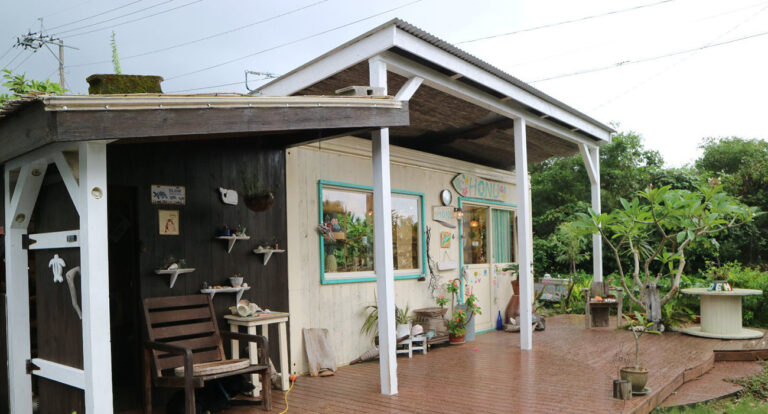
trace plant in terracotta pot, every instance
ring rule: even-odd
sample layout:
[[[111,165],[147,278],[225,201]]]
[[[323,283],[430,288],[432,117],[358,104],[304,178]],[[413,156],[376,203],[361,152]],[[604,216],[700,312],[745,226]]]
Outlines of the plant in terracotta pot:
[[[624,314],[625,320],[629,323],[624,327],[632,333],[635,341],[635,346],[634,365],[620,368],[620,375],[622,380],[630,381],[633,393],[642,393],[645,389],[648,377],[648,369],[642,366],[640,360],[640,339],[645,333],[654,334],[660,334],[660,331],[650,330],[654,323],[648,321],[644,315],[634,311],[634,318]]]

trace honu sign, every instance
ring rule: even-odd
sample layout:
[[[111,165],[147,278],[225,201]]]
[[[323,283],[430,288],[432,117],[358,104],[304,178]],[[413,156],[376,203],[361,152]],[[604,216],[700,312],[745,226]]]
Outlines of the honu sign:
[[[452,183],[457,192],[464,197],[475,198],[506,202],[510,199],[510,186],[504,183],[490,181],[471,175],[460,173],[453,179]]]

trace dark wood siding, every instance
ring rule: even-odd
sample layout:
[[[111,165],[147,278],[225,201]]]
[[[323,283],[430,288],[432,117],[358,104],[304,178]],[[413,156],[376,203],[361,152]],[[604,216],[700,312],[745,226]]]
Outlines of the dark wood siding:
[[[243,296],[264,308],[288,312],[287,261],[286,255],[275,254],[265,267],[261,258],[252,252],[259,242],[277,239],[284,248],[286,241],[285,193],[285,158],[283,149],[269,146],[262,140],[227,140],[113,145],[108,148],[108,179],[110,186],[132,187],[136,189],[139,250],[138,278],[141,298],[199,293],[203,280],[215,284],[228,284],[228,277],[241,272],[252,289]],[[241,190],[243,177],[255,174],[264,187],[275,193],[275,202],[271,209],[261,212],[253,212],[244,205],[242,191],[238,206],[225,205],[220,198],[219,187]],[[150,188],[151,184],[185,185],[187,202],[185,206],[151,205]],[[179,276],[174,288],[169,288],[169,277],[153,273],[168,255],[185,259],[188,267],[194,267],[196,272]],[[237,242],[229,255],[226,251],[226,242],[214,239],[215,230],[225,224],[233,228],[239,224],[245,225],[252,240]],[[158,213],[160,209],[179,210],[180,236],[160,236],[158,230]],[[218,315],[223,316],[235,302],[235,294],[224,293],[214,297],[214,305]],[[271,332],[273,361],[277,364],[277,332],[275,328]],[[219,321],[221,329],[229,329],[223,318]]]

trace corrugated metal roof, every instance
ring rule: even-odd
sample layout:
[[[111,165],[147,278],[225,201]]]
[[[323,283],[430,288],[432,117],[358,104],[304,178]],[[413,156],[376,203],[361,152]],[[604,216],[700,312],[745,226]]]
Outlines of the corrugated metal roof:
[[[584,119],[614,133],[614,129],[539,90],[515,77],[488,63],[435,36],[399,18],[395,18],[373,30],[376,31],[382,28],[393,24],[398,28],[447,52],[498,77],[568,112]]]

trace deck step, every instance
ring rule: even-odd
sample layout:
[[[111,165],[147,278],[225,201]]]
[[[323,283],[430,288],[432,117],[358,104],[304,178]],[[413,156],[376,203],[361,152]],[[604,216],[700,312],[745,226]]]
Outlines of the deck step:
[[[763,367],[759,362],[751,361],[728,361],[726,362],[716,362],[712,369],[697,378],[691,380],[681,386],[661,403],[658,407],[669,407],[691,405],[729,396],[741,390],[741,386],[725,381],[728,378],[736,378],[753,375],[762,371]]]

